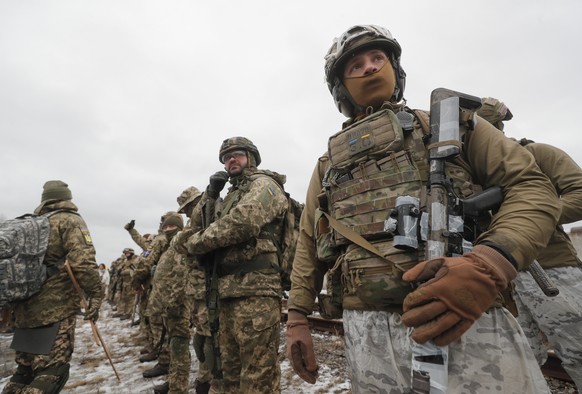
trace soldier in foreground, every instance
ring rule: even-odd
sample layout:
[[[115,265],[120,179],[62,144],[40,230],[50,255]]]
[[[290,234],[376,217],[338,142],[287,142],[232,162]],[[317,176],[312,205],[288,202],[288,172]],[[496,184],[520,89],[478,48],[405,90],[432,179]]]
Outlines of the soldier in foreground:
[[[423,239],[413,239],[420,245],[407,244],[386,228],[399,196],[407,196],[418,201],[420,211],[427,211],[425,193],[429,176],[427,143],[430,132],[427,113],[411,110],[402,103],[406,76],[400,64],[401,48],[387,29],[371,25],[353,26],[335,40],[326,57],[325,71],[328,87],[340,112],[349,118],[334,140],[343,136],[346,142],[319,159],[309,184],[292,275],[292,287],[288,303],[287,354],[296,372],[307,382],[314,383],[317,378],[317,365],[306,315],[310,314],[328,268],[339,276],[328,277],[343,314],[346,354],[354,393],[389,391],[395,393],[409,392],[412,385],[412,346],[434,344],[443,347],[440,362],[435,365],[448,381],[447,392],[487,391],[534,393],[547,392],[548,388],[517,321],[496,299],[515,277],[518,269],[524,269],[545,245],[554,229],[560,212],[555,190],[528,153],[496,130],[493,126],[469,112],[459,112],[459,127],[464,133],[459,143],[460,155],[446,161],[445,170],[457,196],[466,198],[492,186],[500,186],[505,198],[487,231],[479,235],[472,250],[459,257],[443,257],[424,261]],[[357,243],[339,234],[345,227],[360,237]],[[374,253],[361,246],[362,235],[373,243]],[[410,283],[422,283],[414,292]]]
[[[196,232],[188,238],[185,245],[190,255],[196,256],[203,264],[211,264],[216,270],[219,301],[220,345],[223,378],[221,382],[221,393],[280,393],[280,369],[278,360],[281,284],[278,262],[277,248],[272,239],[272,232],[280,225],[287,206],[287,199],[279,183],[270,175],[258,169],[261,159],[258,149],[249,139],[242,137],[231,137],[222,143],[219,153],[219,161],[224,164],[228,177],[212,177],[206,193],[210,199],[217,199],[227,179],[232,184],[226,196],[220,216],[203,230]]]
[[[35,210],[35,214],[43,214],[51,211],[63,210],[49,217],[50,229],[48,249],[45,258],[48,274],[48,278],[39,292],[28,299],[14,304],[15,325],[16,329],[13,347],[16,351],[17,370],[3,389],[2,394],[31,393],[57,393],[61,391],[69,377],[70,362],[74,349],[76,314],[79,309],[79,297],[64,266],[65,259],[69,263],[80,286],[91,299],[83,319],[96,321],[103,296],[95,257],[95,250],[86,224],[78,213],[78,209],[72,201],[72,194],[67,184],[59,180],[51,180],[44,184],[41,203]]]

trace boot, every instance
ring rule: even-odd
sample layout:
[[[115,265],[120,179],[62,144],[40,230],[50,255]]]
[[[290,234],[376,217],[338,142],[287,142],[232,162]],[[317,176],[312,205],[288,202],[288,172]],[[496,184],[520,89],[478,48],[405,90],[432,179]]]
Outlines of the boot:
[[[168,374],[169,368],[169,364],[161,364],[157,363],[154,367],[143,372],[143,374],[142,374],[144,378],[152,378]]]
[[[208,394],[210,389],[210,382],[208,381],[206,382],[202,382],[197,379],[195,381],[195,390],[196,394]]]
[[[156,360],[158,357],[158,352],[155,350],[141,356],[140,355],[139,361],[142,362],[148,362]]]
[[[154,394],[167,394],[169,391],[169,382],[166,382],[160,385],[155,385],[153,389],[154,389]]]
[[[121,321],[130,319],[132,317],[128,314],[123,314],[125,315],[121,315],[119,318]]]

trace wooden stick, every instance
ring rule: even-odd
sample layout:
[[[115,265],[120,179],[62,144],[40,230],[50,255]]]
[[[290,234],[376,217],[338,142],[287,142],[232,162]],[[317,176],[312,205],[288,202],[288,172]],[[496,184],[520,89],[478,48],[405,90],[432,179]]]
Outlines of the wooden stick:
[[[98,329],[93,319],[89,319],[94,335],[98,338],[97,344],[100,344],[104,350],[110,364],[119,382],[121,382],[120,377],[113,363],[111,356],[107,347],[104,342]],[[73,284],[81,300],[81,304],[83,308],[87,311],[88,309],[88,305],[86,301],[82,291],[74,275],[68,260],[65,260],[64,264],[66,269]]]

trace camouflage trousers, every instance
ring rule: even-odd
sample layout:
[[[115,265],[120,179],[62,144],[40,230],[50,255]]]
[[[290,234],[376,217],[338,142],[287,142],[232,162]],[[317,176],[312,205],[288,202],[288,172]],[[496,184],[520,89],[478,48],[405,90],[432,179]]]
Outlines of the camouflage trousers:
[[[117,304],[117,312],[122,314],[129,315],[132,313],[133,305],[134,305],[135,295],[134,291],[131,286],[131,283],[125,283],[131,281],[124,281],[123,285],[121,289],[120,297]]]
[[[550,393],[547,383],[534,359],[531,349],[516,319],[505,308],[495,308],[483,314],[459,340],[449,345],[448,384],[447,392],[454,393]],[[411,391],[411,351],[409,334],[410,330],[402,324],[400,314],[387,312],[344,310],[343,316],[345,351],[351,378],[352,393],[406,393]]]
[[[74,315],[61,321],[54,343],[48,355],[33,354],[17,351],[15,359],[17,364],[17,368],[13,376],[3,389],[2,394],[40,394],[58,392],[63,388],[69,376],[69,365],[74,349],[74,338],[76,322],[76,316]]]
[[[139,328],[140,337],[142,337],[146,342],[147,346],[153,346],[154,342],[150,327],[149,318],[147,311],[148,301],[150,293],[149,289],[145,289],[142,293],[140,300],[139,309],[139,315],[140,319]]]
[[[208,320],[208,310],[204,299],[195,299],[193,307],[193,321],[195,328],[195,333],[205,337],[202,353],[206,354],[213,352],[211,340],[211,333]],[[199,366],[197,374],[197,380],[204,383],[212,380],[211,366],[209,366],[207,362],[199,362]],[[206,356],[206,360],[211,360],[213,356]]]
[[[278,353],[280,338],[280,299],[273,297],[255,297],[221,299],[219,319],[220,323],[220,330],[219,337],[223,376],[221,383],[221,392],[228,393],[261,393],[272,394],[280,392],[280,368],[278,360]]]
[[[148,301],[147,312],[147,316],[149,316],[149,324],[151,331],[151,335],[153,340],[153,344],[156,349],[161,345],[158,361],[159,364],[169,364],[170,358],[168,344],[168,337],[167,332],[164,334],[163,312],[163,308],[161,302],[161,300],[152,293]]]
[[[166,310],[163,320],[167,333],[168,341],[169,361],[169,372],[168,376],[169,390],[169,394],[188,393],[189,381],[189,375],[191,364],[191,355],[189,347],[191,335],[191,326],[190,322],[192,313],[192,308],[190,303],[186,302],[180,306],[175,306]]]
[[[564,368],[572,378],[580,391],[582,389],[582,270],[578,266],[572,267],[549,268],[546,272],[560,292],[556,297],[546,297],[528,272],[520,272],[516,280],[516,300],[519,310],[518,320],[528,335],[532,348],[537,354],[538,362],[545,362],[547,350],[543,343],[541,332],[545,335],[549,346],[561,360]]]

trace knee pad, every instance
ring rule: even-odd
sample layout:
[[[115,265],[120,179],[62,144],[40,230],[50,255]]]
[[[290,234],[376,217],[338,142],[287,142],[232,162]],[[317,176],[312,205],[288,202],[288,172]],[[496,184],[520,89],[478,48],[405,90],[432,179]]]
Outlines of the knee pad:
[[[70,364],[66,363],[58,366],[48,368],[41,370],[29,386],[29,387],[38,389],[39,390],[46,394],[57,394],[62,390],[68,380]]]

